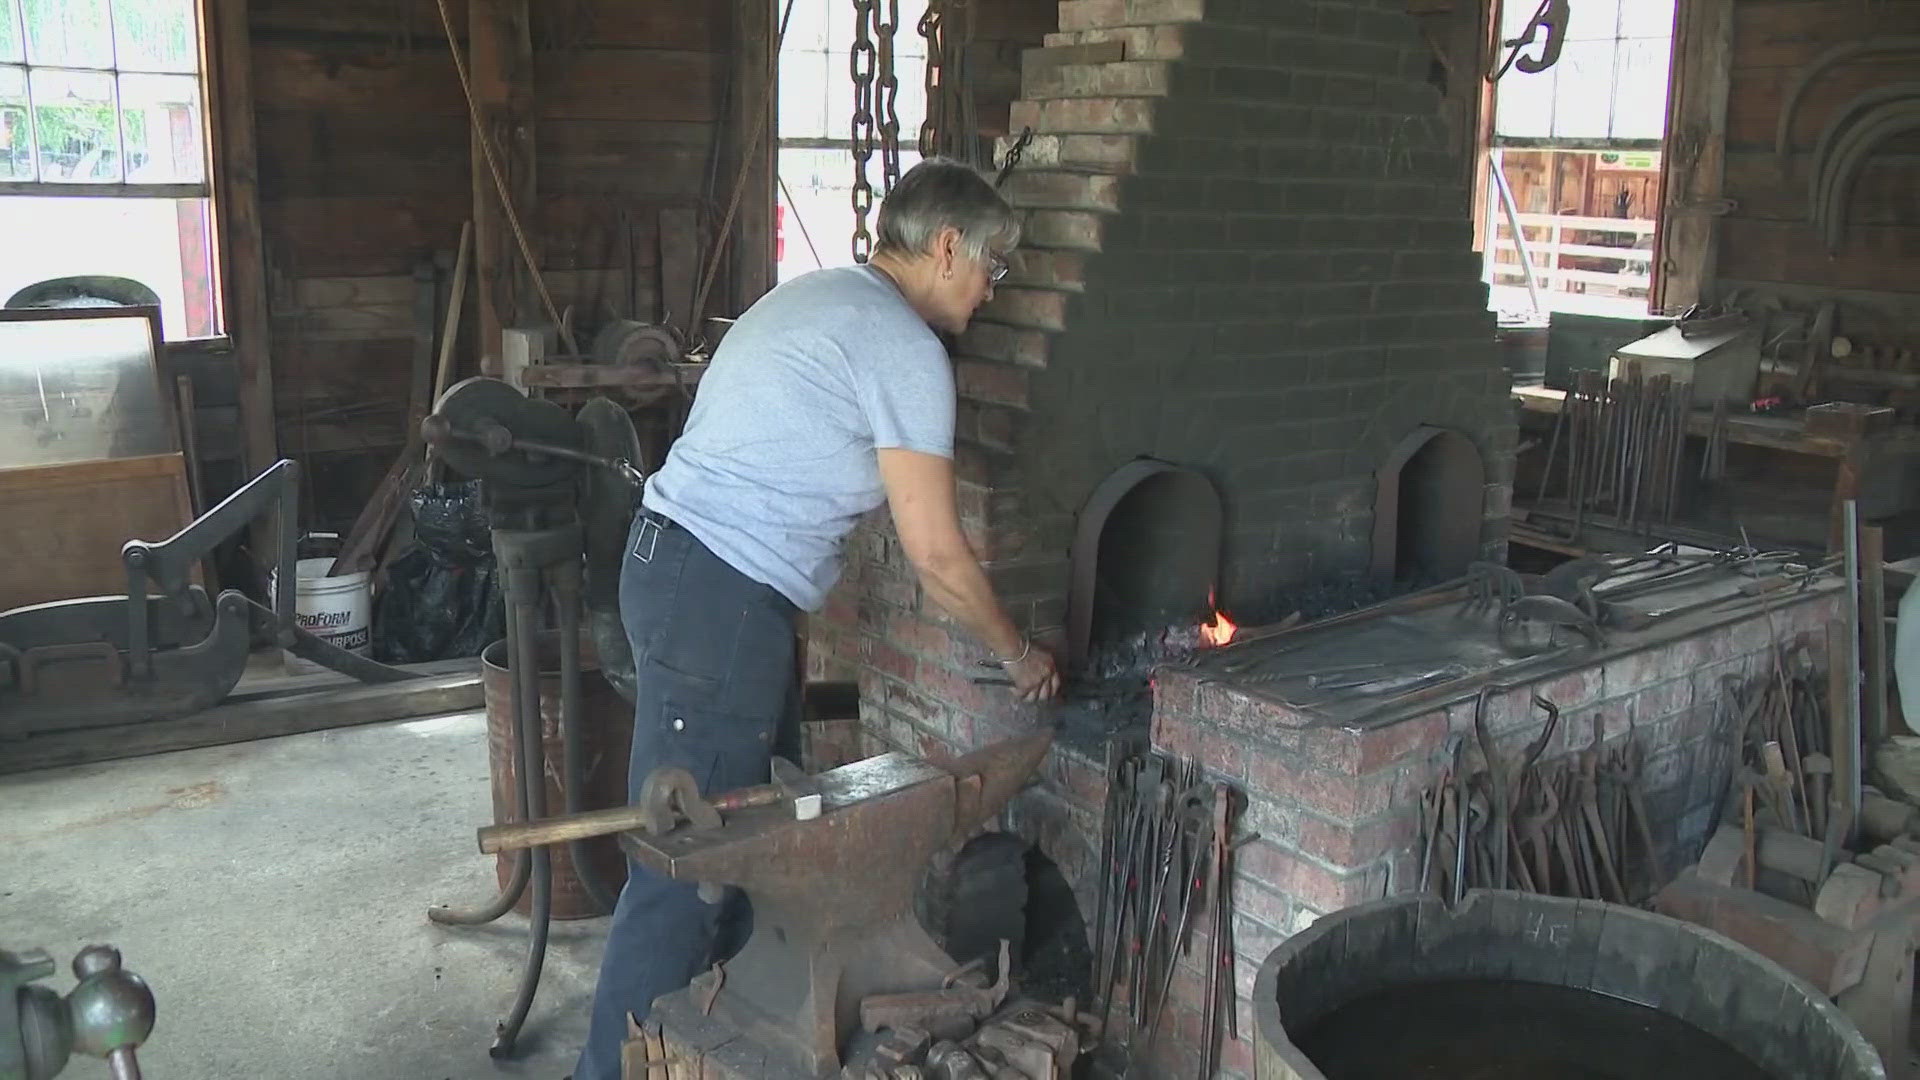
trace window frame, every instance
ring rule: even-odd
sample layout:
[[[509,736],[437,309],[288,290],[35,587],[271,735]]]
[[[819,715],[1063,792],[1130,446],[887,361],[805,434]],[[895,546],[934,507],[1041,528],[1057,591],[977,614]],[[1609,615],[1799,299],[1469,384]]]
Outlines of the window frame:
[[[197,70],[190,75],[199,83],[202,180],[195,182],[138,183],[28,180],[0,180],[0,198],[23,197],[59,198],[70,197],[166,200],[205,199],[208,205],[208,245],[215,334],[163,342],[164,353],[196,355],[232,352],[234,345],[234,319],[238,304],[228,275],[232,184],[225,171],[226,113],[218,36],[214,25],[222,0],[189,0],[195,17],[193,38],[198,57]],[[28,72],[28,120],[38,170],[38,120],[32,107],[31,74],[35,69],[107,74],[115,78],[116,118],[121,127],[120,154],[125,157],[124,115],[118,106],[118,77],[121,73],[186,75],[182,72],[150,72],[116,66],[103,68],[66,65],[37,65],[27,62],[23,51],[21,63],[0,64]],[[24,50],[25,6],[15,5]],[[110,19],[115,0],[107,0]],[[257,222],[257,208],[248,215]]]
[[[1731,48],[1726,29],[1731,0],[1674,0],[1673,22],[1669,37],[1666,102],[1660,139],[1501,136],[1497,131],[1497,83],[1483,79],[1474,153],[1474,245],[1483,259],[1483,279],[1492,282],[1494,221],[1504,218],[1491,183],[1491,169],[1498,167],[1496,150],[1521,149],[1634,152],[1652,150],[1661,154],[1659,204],[1653,211],[1654,230],[1649,262],[1645,317],[1657,317],[1696,301],[1713,273],[1713,237],[1676,246],[1674,220],[1691,212],[1701,198],[1702,178],[1690,174],[1711,165],[1711,187],[1717,195],[1721,157],[1716,146],[1711,154],[1692,144],[1702,137],[1688,120],[1713,109],[1702,106],[1702,98],[1713,98],[1713,88],[1702,77],[1702,53]],[[1488,72],[1505,52],[1500,42],[1504,0],[1483,0],[1479,7],[1488,27]],[[1710,125],[1716,140],[1724,136],[1725,73],[1718,83],[1717,111]],[[1702,23],[1721,28],[1719,35],[1702,34]]]

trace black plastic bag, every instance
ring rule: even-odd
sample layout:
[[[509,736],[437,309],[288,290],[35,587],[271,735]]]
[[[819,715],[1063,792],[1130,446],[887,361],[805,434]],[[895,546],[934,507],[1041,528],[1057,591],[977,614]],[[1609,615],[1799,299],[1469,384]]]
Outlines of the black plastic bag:
[[[374,658],[386,663],[411,663],[476,656],[486,645],[504,636],[504,607],[478,480],[422,486],[410,496],[415,542],[388,566],[385,586],[376,602],[373,623]]]

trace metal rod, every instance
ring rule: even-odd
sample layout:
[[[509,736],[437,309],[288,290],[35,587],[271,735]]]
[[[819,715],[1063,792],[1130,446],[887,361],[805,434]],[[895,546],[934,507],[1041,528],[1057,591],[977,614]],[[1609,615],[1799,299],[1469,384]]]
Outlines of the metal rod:
[[[586,792],[585,735],[583,730],[580,644],[581,568],[577,560],[556,564],[551,573],[559,626],[560,718],[563,741],[564,796],[566,813],[573,814],[585,810]],[[568,843],[567,850],[572,868],[588,896],[601,911],[611,913],[618,899],[617,894],[601,877],[585,840],[577,839]]]
[[[431,906],[427,913],[429,920],[441,925],[468,926],[482,925],[499,919],[519,901],[531,877],[531,853],[523,850],[516,853],[514,865],[508,881],[495,898],[486,904],[471,908],[454,908],[444,905]]]
[[[510,672],[514,698],[515,730],[518,737],[520,756],[518,778],[529,821],[545,816],[545,772],[539,706],[537,623],[540,571],[534,567],[507,567],[509,616],[514,635]],[[529,1012],[541,978],[547,946],[551,910],[552,884],[550,851],[543,847],[531,851],[533,896],[530,917],[531,934],[525,966],[510,1015],[498,1025],[489,1053],[495,1060],[510,1056]]]
[[[1536,495],[1536,501],[1545,498],[1551,481],[1553,469],[1559,450],[1563,429],[1570,425],[1569,410],[1564,406],[1556,416],[1549,444],[1549,449],[1541,475],[1540,483]]]
[[[1491,173],[1499,195],[1501,204],[1511,232],[1514,246],[1522,266],[1533,312],[1537,314],[1543,309],[1531,258],[1523,236],[1513,195],[1503,173],[1503,152],[1496,148],[1492,153]]]
[[[123,1046],[110,1051],[106,1059],[112,1080],[142,1080],[142,1073],[136,1057],[134,1048]]]
[[[1844,781],[1852,811],[1844,840],[1851,847],[1857,833],[1862,802],[1861,685],[1860,672],[1863,647],[1861,631],[1860,563],[1858,503],[1848,498],[1843,505],[1845,571],[1847,582],[1846,611],[1850,644],[1849,668],[1844,674],[1847,691],[1846,736],[1849,742],[1844,759],[1848,763],[1847,776],[1835,779]],[[1841,678],[1843,673],[1833,672],[1831,678]],[[1841,755],[1834,754],[1836,763],[1842,759]]]

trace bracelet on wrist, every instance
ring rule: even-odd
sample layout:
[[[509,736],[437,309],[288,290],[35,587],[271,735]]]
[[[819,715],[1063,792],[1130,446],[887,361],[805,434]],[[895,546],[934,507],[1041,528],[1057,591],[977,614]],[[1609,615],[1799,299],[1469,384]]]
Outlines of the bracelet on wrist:
[[[997,659],[999,664],[1004,667],[1023,662],[1031,653],[1031,638],[1023,638],[1023,647],[1019,656],[1009,659]]]

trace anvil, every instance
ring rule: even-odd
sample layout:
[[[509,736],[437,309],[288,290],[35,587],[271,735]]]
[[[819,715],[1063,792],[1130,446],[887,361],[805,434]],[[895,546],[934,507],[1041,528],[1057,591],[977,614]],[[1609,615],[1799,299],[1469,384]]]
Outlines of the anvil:
[[[842,1051],[858,1027],[860,1001],[868,995],[934,989],[956,966],[915,919],[912,902],[931,855],[968,839],[1026,783],[1052,744],[1051,731],[999,742],[942,765],[897,752],[869,758],[818,775],[824,810],[813,820],[797,821],[789,808],[769,807],[737,811],[714,829],[681,828],[656,836],[637,831],[620,834],[621,846],[638,862],[677,881],[738,886],[752,903],[753,930],[741,952],[726,963],[712,1015],[814,1077],[839,1071]]]

